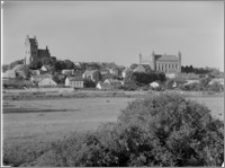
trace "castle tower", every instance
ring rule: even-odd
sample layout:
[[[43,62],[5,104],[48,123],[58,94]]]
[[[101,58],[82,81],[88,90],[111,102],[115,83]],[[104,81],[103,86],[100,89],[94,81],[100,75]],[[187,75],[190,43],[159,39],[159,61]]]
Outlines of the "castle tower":
[[[178,68],[179,67],[178,71],[181,72],[181,52],[179,50],[178,54],[179,64]]]

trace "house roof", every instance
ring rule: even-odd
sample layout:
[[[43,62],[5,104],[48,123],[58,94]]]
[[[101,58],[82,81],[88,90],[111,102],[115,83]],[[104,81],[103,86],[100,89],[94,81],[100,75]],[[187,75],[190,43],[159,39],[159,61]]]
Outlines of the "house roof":
[[[15,65],[15,67],[11,70],[16,70],[14,71],[21,70],[25,70],[26,68],[27,67],[23,64],[19,64]]]
[[[102,89],[111,89],[112,87],[110,84],[102,82],[98,82],[98,85],[100,85]]]
[[[40,81],[47,78],[50,79],[52,79],[52,75],[50,74],[42,74],[40,75],[32,76],[34,80],[39,81]]]
[[[85,75],[92,75],[94,73],[99,72],[99,70],[90,70],[86,71],[82,74]]]
[[[38,85],[54,85],[54,86],[58,84],[52,79],[50,78],[45,78],[43,79],[39,81],[38,80]]]
[[[85,80],[81,77],[69,77],[67,78],[71,81],[83,81]]]
[[[140,64],[132,71],[137,72],[142,72],[151,71],[151,69],[150,65],[142,64]]]
[[[121,83],[121,82],[115,79],[106,79],[104,82],[104,83],[108,81],[109,81],[110,84],[114,84]]]
[[[109,73],[109,70],[102,70],[100,71],[101,75],[105,75]]]
[[[155,55],[156,57],[156,61],[176,61],[180,59],[176,56],[174,55]]]
[[[42,71],[50,71],[52,69],[50,65],[43,65],[41,68]]]

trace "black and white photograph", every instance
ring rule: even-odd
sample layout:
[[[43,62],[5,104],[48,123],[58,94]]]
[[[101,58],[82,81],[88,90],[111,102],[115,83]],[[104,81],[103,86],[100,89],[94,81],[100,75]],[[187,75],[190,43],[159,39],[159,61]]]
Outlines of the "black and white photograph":
[[[224,14],[224,0],[203,1],[101,1],[1,1],[1,167],[8,167],[224,167]]]

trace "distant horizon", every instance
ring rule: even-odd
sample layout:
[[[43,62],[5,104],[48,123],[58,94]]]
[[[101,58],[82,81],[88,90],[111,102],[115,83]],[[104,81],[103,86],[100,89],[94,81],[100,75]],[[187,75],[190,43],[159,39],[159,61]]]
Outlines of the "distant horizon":
[[[36,36],[40,49],[45,48],[46,44],[50,51],[51,55],[60,60],[70,60],[73,62],[113,62],[119,65],[128,66],[134,63],[139,63],[138,53],[142,53],[144,57],[150,56],[153,50],[155,54],[162,54],[177,55],[179,51],[182,53],[182,66],[192,66],[198,68],[203,68],[207,67],[219,69],[224,72],[224,1],[182,1],[158,1],[125,1],[110,1],[106,2],[100,1],[87,2],[75,1],[57,1],[53,3],[50,1],[21,2],[11,1],[2,4],[3,14],[3,56],[3,64],[7,64],[24,58],[25,54],[24,42],[27,35],[32,38]]]

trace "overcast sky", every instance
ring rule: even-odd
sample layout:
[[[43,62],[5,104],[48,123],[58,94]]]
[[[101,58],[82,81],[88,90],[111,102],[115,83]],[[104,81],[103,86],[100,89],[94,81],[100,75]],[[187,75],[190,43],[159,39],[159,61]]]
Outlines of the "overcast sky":
[[[149,56],[153,51],[157,54],[173,54],[177,55],[179,50],[182,52],[182,65],[193,65],[199,67],[216,67],[223,71],[224,67],[224,2],[222,1],[158,1],[104,1],[68,1],[64,2],[60,1],[15,2],[5,2],[3,5],[3,48],[4,50],[3,63],[9,63],[16,60],[24,58],[25,52],[24,42],[27,34],[31,37],[36,36],[39,44],[39,48],[44,48],[47,44],[52,55],[62,60],[69,59],[72,61],[89,62],[114,62],[120,65],[129,65],[132,63],[138,63],[138,55],[140,52],[145,56]]]

